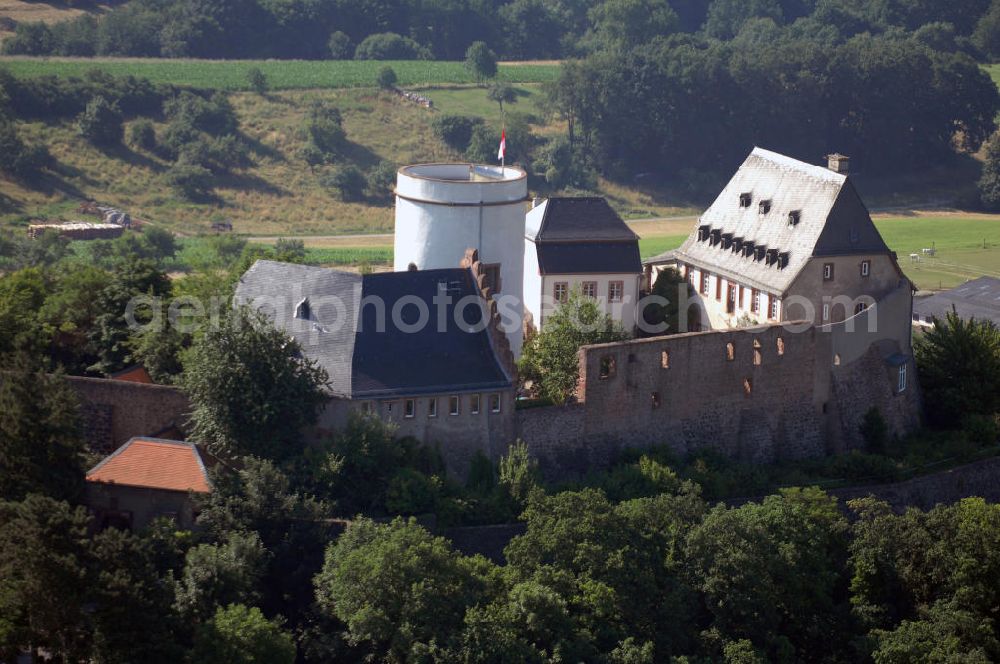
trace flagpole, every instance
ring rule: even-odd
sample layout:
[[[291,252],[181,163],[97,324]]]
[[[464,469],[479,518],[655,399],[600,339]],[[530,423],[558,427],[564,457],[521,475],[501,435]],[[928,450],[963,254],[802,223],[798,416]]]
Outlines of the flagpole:
[[[501,153],[501,177],[504,178],[505,176],[505,143],[503,149]],[[502,126],[502,141],[506,140],[505,139],[505,114],[501,104]]]

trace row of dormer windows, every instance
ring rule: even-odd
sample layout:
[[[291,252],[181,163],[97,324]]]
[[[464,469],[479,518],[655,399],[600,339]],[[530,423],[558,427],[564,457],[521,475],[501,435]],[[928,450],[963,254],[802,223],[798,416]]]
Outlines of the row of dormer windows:
[[[698,230],[698,241],[707,241],[710,246],[716,246],[723,250],[728,250],[745,258],[749,258],[756,262],[762,261],[768,266],[775,266],[779,270],[787,267],[790,254],[777,248],[770,248],[765,245],[759,245],[752,241],[746,240],[741,237],[734,237],[734,233],[723,233],[721,229],[713,229],[707,225],[701,225]]]
[[[740,193],[739,202],[740,208],[751,208],[753,201],[753,195],[749,192]],[[758,202],[758,214],[763,215],[769,214],[772,208],[772,203],[771,199],[763,199]],[[801,210],[793,210],[788,213],[787,218],[788,225],[795,226],[801,221]]]

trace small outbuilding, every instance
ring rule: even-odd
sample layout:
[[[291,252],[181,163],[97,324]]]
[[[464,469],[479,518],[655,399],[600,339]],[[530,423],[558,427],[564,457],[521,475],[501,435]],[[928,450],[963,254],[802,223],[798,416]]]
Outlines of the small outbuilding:
[[[968,319],[989,320],[1000,326],[1000,279],[984,276],[952,289],[914,300],[912,320],[914,325],[924,327],[933,327],[933,318],[944,319],[948,313],[954,310],[960,317]]]
[[[192,495],[211,493],[212,486],[202,453],[194,443],[167,439],[134,437],[89,471],[86,477],[86,502],[95,516],[99,528],[115,527],[140,530],[158,517],[174,518],[179,528],[189,529],[194,526],[196,511]]]

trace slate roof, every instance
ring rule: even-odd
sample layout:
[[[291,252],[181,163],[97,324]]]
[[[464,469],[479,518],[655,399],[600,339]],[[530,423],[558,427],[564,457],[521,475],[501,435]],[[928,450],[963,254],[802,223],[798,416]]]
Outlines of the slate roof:
[[[823,167],[809,164],[758,147],[754,149],[710,207],[703,213],[690,236],[676,252],[676,260],[706,268],[721,275],[770,292],[784,293],[811,257],[865,254],[888,254],[889,250],[879,234],[848,176]],[[733,248],[752,242],[755,250],[763,247],[765,252],[748,255]]]
[[[497,359],[483,321],[484,308],[470,270],[457,268],[360,275],[322,268],[258,260],[240,279],[235,298],[236,303],[252,303],[265,311],[301,345],[305,355],[319,362],[329,372],[334,395],[352,398],[367,398],[509,388],[512,384]],[[464,324],[455,323],[455,307],[465,298],[473,298],[464,302]],[[308,304],[308,319],[295,318],[296,307],[305,300]],[[418,302],[426,306],[428,322],[418,327]],[[439,310],[434,298],[440,293],[450,297],[450,302]],[[399,319],[393,320],[394,306],[407,297]]]
[[[200,452],[193,443],[163,439],[135,437],[131,439],[87,473],[86,480],[91,482],[163,490],[206,493],[211,492],[211,484]]]
[[[960,317],[994,321],[1000,326],[1000,280],[992,277],[981,277],[950,290],[941,292],[927,297],[914,299],[913,312],[921,320],[926,320],[933,316],[943,320],[953,306]]]
[[[637,236],[602,197],[555,197],[544,201],[530,211],[526,218],[526,238],[536,246],[540,274],[636,274],[642,271]]]

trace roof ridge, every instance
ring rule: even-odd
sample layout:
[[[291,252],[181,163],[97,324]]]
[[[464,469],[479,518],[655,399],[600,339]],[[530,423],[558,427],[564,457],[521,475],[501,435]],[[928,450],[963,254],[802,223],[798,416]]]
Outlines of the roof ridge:
[[[780,167],[787,168],[818,179],[841,185],[847,180],[848,176],[842,173],[837,173],[823,166],[810,163],[757,146],[752,149],[751,155],[770,162]]]

